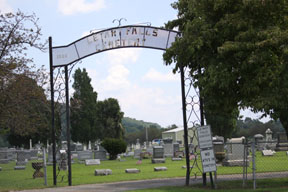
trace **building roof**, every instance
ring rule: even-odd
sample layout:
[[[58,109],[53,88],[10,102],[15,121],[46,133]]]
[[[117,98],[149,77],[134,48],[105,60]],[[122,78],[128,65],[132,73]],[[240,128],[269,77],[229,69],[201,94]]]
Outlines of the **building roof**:
[[[184,127],[178,127],[174,129],[173,129],[163,132],[164,133],[173,133],[178,132],[184,130]],[[188,128],[188,129],[192,129],[190,128],[192,127]]]

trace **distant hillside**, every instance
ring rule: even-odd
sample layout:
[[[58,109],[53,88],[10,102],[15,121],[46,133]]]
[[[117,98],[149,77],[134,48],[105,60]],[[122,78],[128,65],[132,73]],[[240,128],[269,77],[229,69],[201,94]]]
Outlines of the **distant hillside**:
[[[126,133],[129,133],[136,132],[140,131],[146,127],[154,126],[155,127],[161,129],[162,127],[158,124],[157,123],[145,122],[141,120],[137,120],[133,118],[125,117],[122,120],[122,124],[126,131]]]

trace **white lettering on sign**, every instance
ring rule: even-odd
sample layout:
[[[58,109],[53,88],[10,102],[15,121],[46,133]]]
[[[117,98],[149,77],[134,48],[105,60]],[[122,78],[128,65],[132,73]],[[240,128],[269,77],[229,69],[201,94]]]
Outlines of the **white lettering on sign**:
[[[53,66],[67,65],[93,54],[111,49],[119,48],[132,47],[140,47],[153,48],[163,50],[165,50],[170,47],[176,38],[179,33],[175,31],[171,31],[163,29],[153,27],[149,26],[126,26],[122,27],[109,29],[97,32],[89,35],[67,46],[55,47],[52,48],[53,54]]]

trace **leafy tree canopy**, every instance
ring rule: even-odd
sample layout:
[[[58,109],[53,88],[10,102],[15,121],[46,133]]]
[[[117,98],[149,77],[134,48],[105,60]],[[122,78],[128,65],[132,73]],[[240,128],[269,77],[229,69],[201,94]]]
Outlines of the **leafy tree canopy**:
[[[125,128],[125,132],[128,133],[137,132],[142,130],[146,127],[154,126],[158,128],[159,129],[161,129],[161,127],[160,125],[156,123],[146,122],[142,120],[137,120],[133,118],[125,117],[123,117],[122,122],[123,127]]]
[[[38,20],[35,15],[28,15],[19,11],[15,13],[0,14],[0,132],[3,134],[17,135],[18,141],[24,137],[35,137],[38,141],[47,135],[47,115],[49,115],[47,109],[47,103],[44,91],[41,87],[46,83],[47,79],[43,68],[37,69],[33,64],[33,59],[28,57],[27,50],[30,48],[34,48],[44,52],[45,48],[45,43],[41,43],[40,39],[41,35],[41,28],[37,25]]]
[[[194,80],[194,85],[199,86],[202,90],[201,94],[204,99],[204,107],[206,115],[213,115],[224,113],[231,123],[235,125],[235,120],[238,113],[238,107],[244,108],[249,107],[255,112],[260,111],[276,119],[279,118],[287,131],[288,127],[288,120],[287,116],[288,108],[288,75],[287,71],[288,47],[287,41],[288,39],[288,2],[284,0],[267,0],[257,1],[249,0],[245,1],[241,0],[202,1],[194,0],[180,0],[172,5],[178,12],[178,19],[168,22],[167,27],[171,29],[177,26],[182,33],[182,37],[177,39],[171,48],[167,50],[164,56],[165,61],[169,64],[173,61],[177,63],[175,71],[181,65],[189,66],[191,76]]]
[[[1,115],[1,119],[0,123],[3,131],[10,136],[8,137],[10,144],[14,145],[19,146],[24,143],[28,145],[31,138],[35,142],[40,141],[45,142],[50,135],[50,111],[49,104],[44,93],[44,90],[38,85],[36,81],[24,75],[18,75],[14,80],[10,80],[7,88],[10,91],[5,95],[4,102],[5,110],[2,111]]]

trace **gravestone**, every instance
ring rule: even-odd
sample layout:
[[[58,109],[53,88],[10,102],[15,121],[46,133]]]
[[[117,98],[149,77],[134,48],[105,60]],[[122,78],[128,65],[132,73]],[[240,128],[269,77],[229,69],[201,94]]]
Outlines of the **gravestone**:
[[[136,168],[130,168],[132,169],[127,169],[126,168],[125,173],[139,173],[140,171],[140,170]]]
[[[107,160],[107,152],[105,148],[103,146],[99,145],[96,147],[98,150],[94,151],[94,158],[96,159],[100,159],[102,161]]]
[[[272,140],[272,136],[273,132],[268,128],[265,132],[265,138],[266,142],[271,142]]]
[[[28,161],[28,159],[29,161],[31,157],[30,155],[30,151],[22,150],[24,151],[17,151],[17,160],[16,165],[26,165]]]
[[[236,138],[228,139],[226,143],[227,145],[227,153],[222,163],[223,166],[243,166],[244,164],[244,143],[245,137],[240,137],[242,138]]]
[[[153,148],[151,147],[149,147],[145,150],[152,155],[153,153]]]
[[[96,169],[95,172],[95,176],[101,176],[112,175],[112,170],[110,169]]]
[[[11,160],[16,160],[17,158],[17,153],[15,148],[9,148],[8,151],[8,158],[11,162]]]
[[[85,162],[86,167],[88,165],[100,165],[100,159],[86,159]]]
[[[213,142],[212,140],[214,151],[215,157],[217,161],[217,163],[223,162],[222,161],[225,157],[224,142],[224,137],[220,136],[216,136],[214,137],[213,138]]]
[[[14,170],[25,170],[26,166],[14,166]]]
[[[268,149],[268,150],[270,149],[274,151],[275,151],[277,143],[277,140],[273,140],[273,132],[268,128],[265,133],[265,145],[264,149]]]
[[[70,146],[70,151],[73,152],[71,151],[76,151],[76,143],[71,143]]]
[[[53,155],[52,146],[49,146],[48,149],[48,160],[47,165],[52,165],[53,163]],[[60,159],[60,152],[58,151],[56,151],[56,161],[58,162]]]
[[[146,142],[144,142],[143,145],[143,149],[146,150],[147,146]]]
[[[8,164],[9,163],[8,154],[8,150],[3,150],[1,151],[0,152],[0,164]]]
[[[179,143],[173,143],[173,155],[175,158],[175,153],[176,151],[180,151],[180,147]]]
[[[275,153],[271,150],[262,150],[262,156],[273,156],[274,154]]]
[[[280,132],[282,133],[278,133],[278,142],[277,142],[275,151],[288,151],[288,143],[287,136],[285,132]]]
[[[163,146],[154,146],[153,149],[152,163],[165,163],[164,153],[164,149]]]
[[[134,152],[134,159],[140,159],[140,155],[142,151],[141,149],[135,149]]]
[[[33,160],[37,160],[38,158],[38,150],[30,150],[30,159]]]
[[[167,167],[154,167],[154,171],[167,171]]]
[[[78,160],[81,161],[85,161],[87,159],[93,159],[93,155],[92,151],[78,151]]]
[[[164,146],[164,157],[172,157],[173,155],[173,144],[168,143],[170,144],[166,143],[168,144],[164,144],[163,148]]]
[[[259,151],[264,149],[265,143],[263,139],[265,137],[261,134],[258,134],[254,135],[254,137],[256,150],[258,150]]]
[[[103,160],[107,160],[106,151],[94,151],[94,158],[97,159]]]
[[[76,143],[76,151],[83,151],[84,148],[82,144],[80,143]]]
[[[140,143],[138,138],[136,141],[136,144],[135,149],[140,149],[141,148]]]
[[[60,170],[67,170],[68,161],[67,156],[67,154],[65,150],[60,150],[60,159],[58,165]]]

